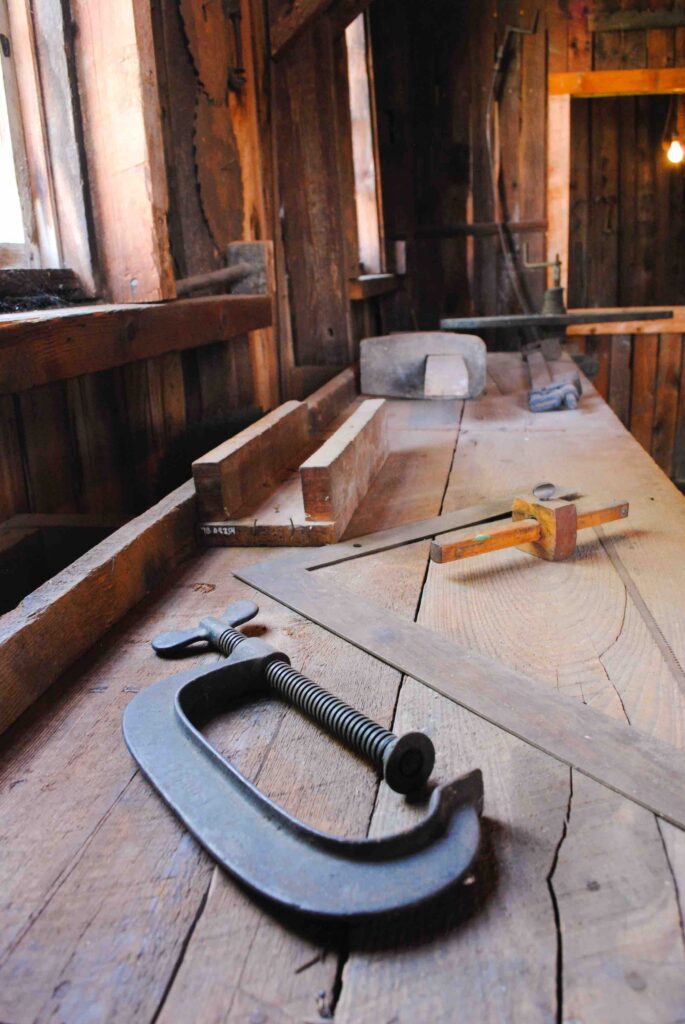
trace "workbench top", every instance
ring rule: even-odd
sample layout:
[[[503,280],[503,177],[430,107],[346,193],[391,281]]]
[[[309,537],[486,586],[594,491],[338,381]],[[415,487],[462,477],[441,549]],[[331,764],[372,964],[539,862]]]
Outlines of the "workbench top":
[[[0,774],[0,1022],[244,1022],[250,1024],[334,1020],[340,1024],[495,1022],[670,1022],[685,1019],[685,837],[681,831],[258,594],[260,616],[246,629],[287,651],[296,667],[390,728],[428,730],[438,750],[435,778],[444,781],[477,766],[485,773],[484,846],[472,882],[445,898],[439,913],[345,930],[293,919],[251,897],[212,863],[139,774],[121,738],[121,713],[135,692],[175,670],[153,656],[148,641],[159,631],[191,624],[252,593],[231,571],[283,550],[210,549],[190,559],[25,713],[3,738]],[[589,386],[578,410],[531,415],[517,356],[491,355],[486,395],[474,402],[390,402],[392,454],[347,532],[351,537],[511,494],[548,479],[572,490],[630,500],[630,519],[580,534],[578,554],[568,562],[546,563],[513,549],[441,566],[428,562],[429,540],[318,571],[397,612],[678,747],[685,739],[685,500]],[[346,836],[381,835],[407,825],[425,812],[379,784],[370,769],[285,705],[266,701],[245,706],[207,730],[215,745],[268,795],[313,826]]]

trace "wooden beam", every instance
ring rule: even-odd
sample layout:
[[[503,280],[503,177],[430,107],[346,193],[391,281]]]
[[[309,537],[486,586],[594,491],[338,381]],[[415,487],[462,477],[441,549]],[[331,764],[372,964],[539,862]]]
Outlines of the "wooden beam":
[[[264,493],[275,486],[279,478],[288,467],[297,464],[297,458],[304,450],[310,439],[309,412],[307,406],[297,401],[289,401],[193,462],[192,470],[196,488],[199,514],[202,520],[224,520],[242,516],[258,504]]]
[[[312,432],[322,431],[342,413],[357,397],[357,390],[355,373],[353,368],[348,368],[336,376],[306,398],[305,403],[309,411],[309,418]]]
[[[547,260],[552,263],[558,255],[561,261],[561,286],[566,289],[568,285],[570,202],[571,146],[571,99],[569,95],[550,95],[548,99],[547,146]],[[548,268],[548,286],[552,285],[552,268]]]
[[[170,352],[199,347],[267,326],[271,323],[271,299],[267,296],[221,296],[176,301],[172,303],[78,307],[32,313],[16,314],[0,317],[0,395],[21,392],[44,384],[97,372]]]
[[[569,326],[566,332],[568,336],[605,335],[649,335],[667,333],[685,333],[685,306],[665,307],[654,308],[654,312],[666,310],[670,308],[673,312],[673,319],[637,320],[630,320],[631,307],[624,309],[626,319],[622,321],[604,322],[573,325]],[[569,313],[591,314],[596,313],[621,313],[621,308],[598,308],[596,309],[569,309]]]
[[[299,467],[306,520],[321,521],[334,521],[341,535],[388,455],[388,442],[386,424],[386,403],[384,399],[365,400],[346,422],[313,454]]]
[[[596,97],[685,93],[685,67],[679,68],[654,68],[553,73],[548,76],[549,96]]]
[[[685,26],[685,10],[679,9],[672,10],[664,9],[654,10],[619,10],[611,12],[590,14],[588,20],[590,32],[619,31],[635,31],[651,29],[671,29]]]
[[[86,653],[105,632],[159,583],[171,569],[194,551],[195,491],[191,480],[101,543],[26,598],[17,608],[0,619],[0,732],[4,731],[38,696],[44,692],[74,660]]]
[[[299,35],[316,17],[323,13],[330,7],[332,0],[291,0],[286,4],[279,4],[286,9],[274,19],[270,28],[271,56],[276,59]]]
[[[149,3],[124,0],[114,4],[99,0],[71,0],[71,15],[76,25],[75,52],[98,250],[107,296],[115,302],[153,301],[175,296],[175,288],[167,226],[168,197],[153,38]]]

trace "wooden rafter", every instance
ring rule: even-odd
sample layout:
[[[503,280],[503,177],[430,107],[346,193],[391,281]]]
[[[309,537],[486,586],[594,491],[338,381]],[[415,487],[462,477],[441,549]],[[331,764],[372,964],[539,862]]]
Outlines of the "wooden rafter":
[[[685,68],[642,68],[618,70],[566,72],[553,73],[548,76],[549,96],[596,97],[685,93]]]

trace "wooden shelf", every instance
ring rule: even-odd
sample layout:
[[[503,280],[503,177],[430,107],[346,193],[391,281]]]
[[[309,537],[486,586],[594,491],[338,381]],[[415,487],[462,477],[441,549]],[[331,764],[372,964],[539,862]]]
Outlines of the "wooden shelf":
[[[271,298],[265,295],[231,295],[182,300],[156,304],[130,304],[77,307],[0,316],[0,395],[16,393],[53,382],[98,372],[170,352],[199,347],[269,326],[272,322]]]
[[[352,301],[360,301],[394,291],[398,288],[399,280],[396,274],[374,274],[360,276],[349,281],[349,296]]]

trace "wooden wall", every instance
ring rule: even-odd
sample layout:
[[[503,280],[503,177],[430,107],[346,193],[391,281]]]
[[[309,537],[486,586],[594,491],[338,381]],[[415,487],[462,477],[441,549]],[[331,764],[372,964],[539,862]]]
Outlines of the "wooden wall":
[[[672,3],[655,0],[649,5],[616,0],[546,0],[542,2],[502,0],[465,0],[457,5],[444,0],[375,0],[371,8],[386,236],[407,239],[410,295],[416,323],[423,329],[435,328],[441,316],[521,312],[494,223],[498,214],[509,223],[509,241],[521,253],[527,241],[530,261],[544,259],[546,220],[547,73],[649,67],[685,66],[685,29],[591,33],[590,14],[633,7],[670,8]],[[574,109],[574,152],[571,305],[603,306],[683,301],[683,170],[667,182],[651,161],[662,154],[654,138],[663,128],[663,99],[591,101],[607,111],[589,122],[589,104]],[[575,338],[572,345],[598,367],[597,384],[619,415],[668,473],[685,485],[685,377],[681,359],[681,334]],[[496,118],[501,147],[493,196],[484,127],[495,56],[508,26],[530,27],[536,8],[541,12],[536,34],[514,37]],[[617,217],[607,225],[606,201],[619,194],[621,185],[634,221],[623,229],[639,236],[634,256],[621,242]],[[544,289],[544,271],[523,271],[524,297],[537,309]],[[620,146],[617,114],[621,114],[625,151],[633,144],[639,153],[631,162]],[[504,348],[517,342],[501,333],[487,338],[489,344]],[[600,196],[599,203],[586,203],[587,195]],[[659,122],[650,128],[645,115]]]
[[[640,96],[571,101],[571,194],[569,248],[570,253],[568,301],[571,307],[681,305],[685,302],[685,175],[682,168],[668,163],[661,141],[673,104],[670,96]]]

